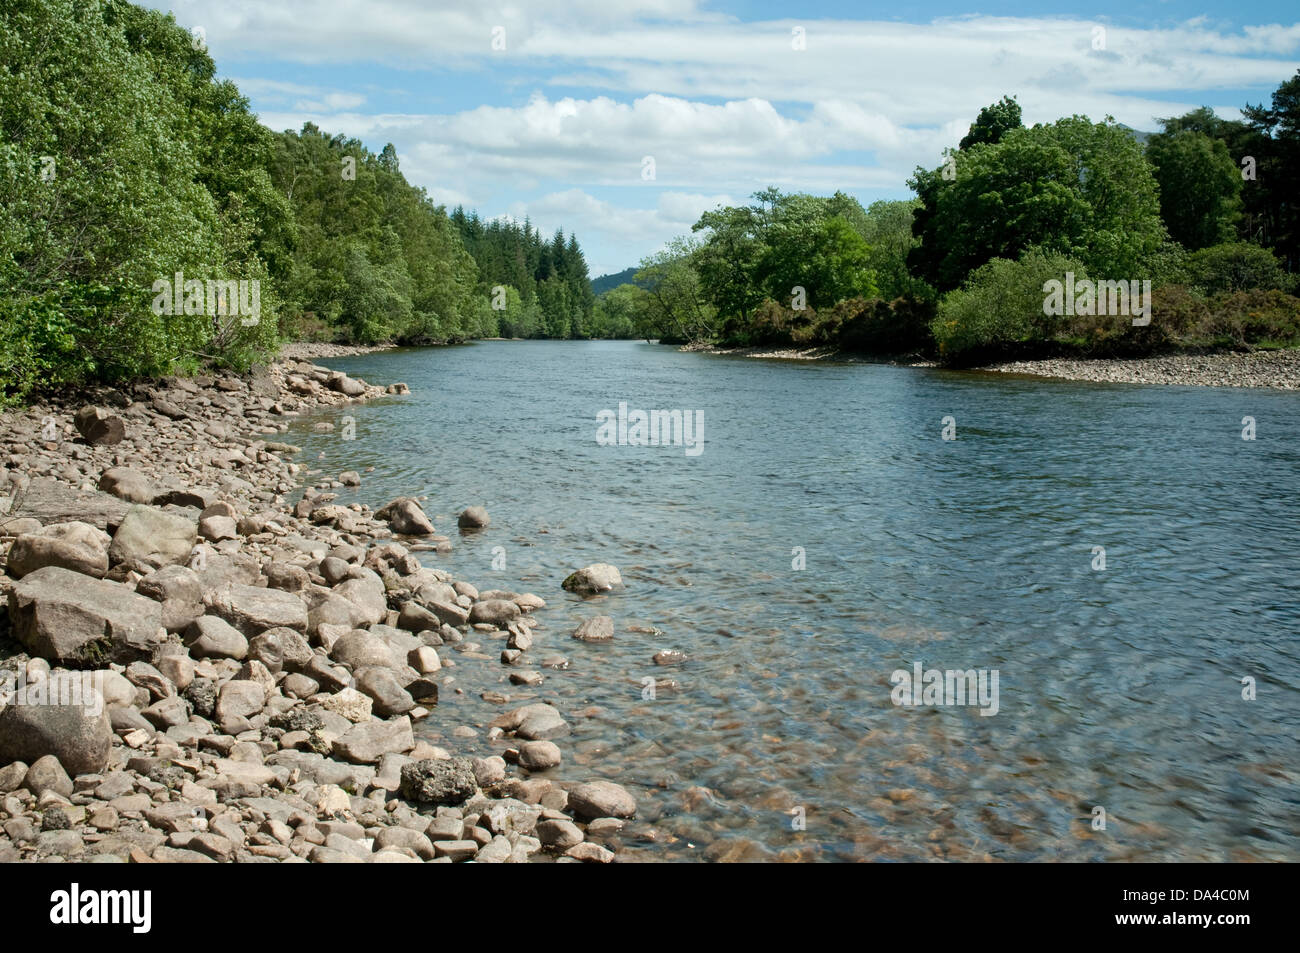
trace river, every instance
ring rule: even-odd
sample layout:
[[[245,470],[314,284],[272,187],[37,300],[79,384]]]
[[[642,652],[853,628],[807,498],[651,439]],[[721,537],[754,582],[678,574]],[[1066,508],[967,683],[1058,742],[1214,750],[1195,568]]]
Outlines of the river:
[[[318,476],[375,467],[338,500],[380,506],[396,495],[418,495],[454,551],[421,558],[481,587],[536,592],[549,602],[528,665],[558,653],[571,661],[532,690],[513,686],[497,660],[462,660],[423,735],[462,754],[496,753],[483,728],[503,708],[478,697],[485,690],[554,701],[572,724],[557,779],[614,779],[636,793],[641,808],[623,843],[648,859],[997,860],[1300,860],[1300,699],[1297,631],[1300,626],[1300,395],[1276,391],[1093,384],[866,364],[758,360],[697,354],[638,342],[486,342],[468,346],[390,351],[326,362],[373,383],[408,382],[412,394],[330,412],[355,418],[355,439],[313,432],[306,418],[290,431]],[[597,441],[600,411],[698,410],[703,452],[680,446],[603,445]],[[997,672],[997,705],[895,705],[892,675],[922,669]],[[586,602],[559,589],[568,572],[596,561],[620,567],[627,589]],[[601,612],[615,619],[615,641],[592,645],[569,638],[578,621]],[[458,536],[454,514],[471,503],[486,506],[493,523],[482,534]],[[686,663],[662,668],[650,659],[661,648],[687,652]],[[1242,440],[1244,416],[1255,419],[1255,440]],[[644,678],[676,680],[647,695]],[[474,739],[451,736],[456,724],[476,728]]]

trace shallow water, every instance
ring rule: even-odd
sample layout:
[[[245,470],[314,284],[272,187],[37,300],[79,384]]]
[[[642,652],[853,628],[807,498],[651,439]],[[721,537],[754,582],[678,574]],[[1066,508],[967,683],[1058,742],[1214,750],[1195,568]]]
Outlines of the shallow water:
[[[484,689],[554,701],[573,725],[556,778],[611,777],[637,794],[641,812],[621,843],[649,858],[1180,860],[1300,859],[1298,627],[1300,623],[1300,395],[1269,391],[1093,384],[874,365],[755,361],[630,342],[487,342],[471,346],[386,352],[326,362],[374,383],[409,382],[414,393],[328,413],[355,417],[355,441],[294,424],[292,439],[325,475],[376,467],[338,501],[381,505],[395,495],[418,495],[455,551],[423,559],[479,586],[534,591],[550,602],[526,666],[557,653],[572,661],[534,690],[511,686],[496,656],[504,644],[474,636],[492,660],[463,659],[423,735],[470,754],[493,751],[483,726],[503,708],[478,698]],[[623,401],[632,409],[703,410],[703,453],[689,457],[682,447],[598,446],[596,414]],[[895,706],[891,672],[928,668],[998,670],[998,714],[983,717],[975,706]],[[568,571],[601,560],[620,567],[627,590],[585,603],[559,589]],[[591,646],[568,637],[579,620],[600,612],[615,618],[615,642]],[[486,505],[493,522],[484,534],[458,536],[454,515],[468,504]],[[662,647],[688,652],[685,665],[659,668],[650,659]],[[643,698],[644,677],[676,679],[678,689]],[[1257,440],[1240,438],[1245,415],[1256,418]],[[942,418],[952,415],[957,440],[941,440]],[[1257,700],[1242,700],[1244,676],[1255,678]],[[455,725],[475,726],[477,739],[451,737]],[[1093,570],[1095,546],[1105,547],[1106,570]],[[807,568],[792,569],[795,547],[803,547]],[[1094,807],[1105,809],[1105,830],[1094,829]]]

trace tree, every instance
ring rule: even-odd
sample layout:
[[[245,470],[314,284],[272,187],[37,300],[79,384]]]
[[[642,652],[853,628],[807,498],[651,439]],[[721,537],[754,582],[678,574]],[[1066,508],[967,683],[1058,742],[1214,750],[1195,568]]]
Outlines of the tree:
[[[762,220],[753,207],[723,207],[704,213],[692,228],[693,232],[707,231],[707,241],[695,247],[691,262],[717,311],[727,317],[738,317],[743,323],[765,295],[758,278],[765,247],[761,232]]]
[[[1164,133],[1153,136],[1147,144],[1147,155],[1155,170],[1155,177],[1160,189],[1161,216],[1172,239],[1192,250],[1231,240],[1241,208],[1242,179],[1237,165],[1230,156],[1225,143],[1198,132],[1188,130],[1172,134]]]
[[[999,102],[983,107],[980,111],[975,122],[970,125],[968,133],[959,143],[959,150],[964,151],[978,144],[995,144],[1001,141],[1006,132],[1016,128],[1022,128],[1021,108],[1014,97],[1004,96]]]
[[[1146,261],[1167,237],[1159,215],[1158,188],[1136,138],[1112,121],[1097,124],[1078,116],[1027,129],[1011,129],[997,144],[977,146],[961,156],[955,180],[947,181],[940,170],[918,170],[910,183],[923,203],[913,223],[921,242],[908,256],[910,271],[943,292],[959,286],[971,271],[996,257],[1015,261],[1023,250],[1036,245],[1080,258],[1097,274],[1118,279],[1143,275]]]
[[[702,276],[694,264],[705,245],[701,242],[678,238],[658,252],[642,260],[636,280],[646,291],[640,336],[656,337],[666,342],[686,342],[711,339],[717,334],[717,311],[706,293]]]

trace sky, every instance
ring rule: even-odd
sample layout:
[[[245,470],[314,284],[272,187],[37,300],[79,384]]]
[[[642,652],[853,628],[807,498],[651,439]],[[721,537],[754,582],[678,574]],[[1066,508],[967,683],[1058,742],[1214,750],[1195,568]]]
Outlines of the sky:
[[[1008,3],[904,5],[842,0],[799,4],[767,0],[450,0],[145,0],[201,36],[223,77],[235,81],[265,125],[277,131],[312,122],[329,133],[358,138],[375,152],[392,141],[405,176],[439,203],[475,209],[481,217],[528,218],[545,233],[575,232],[594,276],[623,270],[689,230],[702,212],[722,204],[741,204],[765,186],[826,195],[840,189],[863,202],[911,197],[905,181],[916,166],[937,167],[983,106],[1014,94],[1027,125],[1077,113],[1155,131],[1156,121],[1205,104],[1232,119],[1244,103],[1268,103],[1273,90],[1300,67],[1300,8],[1292,2],[1100,2],[1024,7]]]

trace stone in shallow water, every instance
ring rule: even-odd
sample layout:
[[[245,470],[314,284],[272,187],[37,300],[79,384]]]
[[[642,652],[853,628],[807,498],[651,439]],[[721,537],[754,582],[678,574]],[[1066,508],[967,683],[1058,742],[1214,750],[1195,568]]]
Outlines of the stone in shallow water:
[[[618,569],[610,564],[598,563],[583,568],[569,575],[562,583],[562,589],[586,595],[596,594],[623,587],[623,582]]]
[[[601,643],[612,641],[614,637],[614,626],[612,617],[601,615],[584,620],[573,633],[572,637],[580,641]]]
[[[620,785],[608,781],[598,780],[579,785],[570,791],[568,804],[576,816],[589,819],[603,817],[629,818],[636,813],[636,801],[630,793]]]

